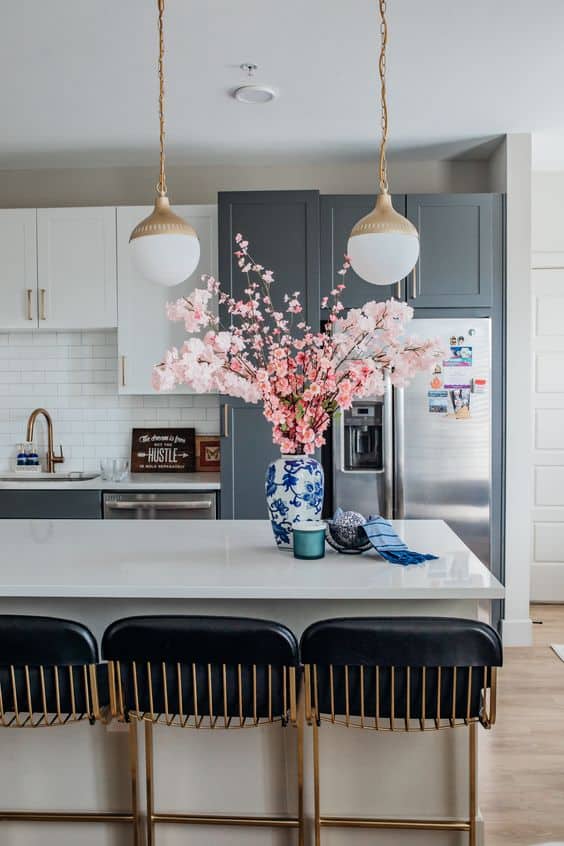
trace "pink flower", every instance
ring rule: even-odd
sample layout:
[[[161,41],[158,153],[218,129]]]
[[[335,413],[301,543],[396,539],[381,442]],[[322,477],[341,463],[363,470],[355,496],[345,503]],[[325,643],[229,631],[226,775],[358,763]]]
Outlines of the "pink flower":
[[[340,296],[345,287],[341,282],[330,291],[333,298],[326,329],[316,333],[302,320],[293,325],[280,309],[282,301],[287,314],[299,314],[302,310],[298,291],[276,297],[273,288],[264,293],[264,285],[274,283],[274,274],[248,254],[248,241],[238,232],[236,257],[240,268],[247,275],[242,297],[237,300],[221,290],[218,282],[211,276],[201,277],[206,288],[197,288],[188,296],[167,305],[166,312],[170,320],[183,321],[189,336],[180,350],[173,348],[166,353],[163,363],[153,368],[152,381],[157,390],[171,390],[178,384],[188,384],[198,393],[213,392],[262,403],[265,417],[272,425],[272,439],[284,452],[310,454],[324,443],[333,413],[338,408],[350,408],[355,397],[382,395],[386,371],[395,385],[407,385],[417,372],[431,369],[445,354],[437,340],[420,340],[406,336],[405,327],[414,314],[406,304],[390,300],[385,303],[368,302],[361,309],[350,309],[345,315]],[[210,307],[211,297],[215,295],[228,319],[222,324]],[[324,296],[321,307],[327,308],[329,298]],[[341,276],[349,269],[346,258]]]

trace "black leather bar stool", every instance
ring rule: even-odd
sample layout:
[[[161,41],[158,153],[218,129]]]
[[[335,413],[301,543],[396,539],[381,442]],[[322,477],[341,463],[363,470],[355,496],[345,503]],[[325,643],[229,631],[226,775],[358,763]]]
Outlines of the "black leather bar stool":
[[[147,844],[153,846],[155,823],[179,823],[209,825],[257,826],[298,829],[300,846],[303,842],[303,726],[297,718],[298,644],[293,632],[278,623],[244,618],[200,616],[148,616],[127,618],[115,622],[105,632],[102,643],[103,657],[109,661],[110,688],[114,712],[128,721],[144,721],[147,798]],[[153,796],[153,725],[158,724],[197,729],[243,729],[275,724],[295,726],[297,730],[298,816],[243,816],[187,813],[163,813],[155,810]]]
[[[502,648],[499,636],[490,626],[471,620],[442,618],[401,617],[397,618],[355,618],[326,620],[315,623],[304,632],[301,642],[301,658],[305,666],[306,718],[313,728],[315,829],[316,846],[320,844],[322,827],[359,827],[373,829],[419,829],[468,831],[470,846],[476,846],[477,787],[476,782],[476,724],[491,728],[496,716],[496,668],[502,665]],[[469,817],[461,821],[368,819],[322,815],[320,807],[319,728],[322,722],[378,731],[423,731],[467,726],[469,736]]]
[[[84,625],[76,622],[48,617],[17,615],[0,615],[0,728],[61,728],[87,721],[92,724],[102,717],[102,708],[108,705],[107,680],[98,662],[98,647],[93,635]],[[137,844],[137,802],[136,779],[137,757],[136,734],[130,730],[132,790],[132,809],[128,812],[16,811],[0,810],[0,821],[53,822],[130,823],[133,828],[134,843]]]

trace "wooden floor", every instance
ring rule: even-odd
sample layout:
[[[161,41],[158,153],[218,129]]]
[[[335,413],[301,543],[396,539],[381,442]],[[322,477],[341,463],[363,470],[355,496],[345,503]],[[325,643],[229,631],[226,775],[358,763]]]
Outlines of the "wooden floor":
[[[480,804],[486,826],[486,846],[539,846],[545,844],[564,846],[564,664],[550,649],[549,643],[564,643],[564,605],[536,605],[531,608],[531,617],[544,623],[533,627],[534,643],[533,648],[506,648],[499,692],[498,722],[491,732],[480,732]]]

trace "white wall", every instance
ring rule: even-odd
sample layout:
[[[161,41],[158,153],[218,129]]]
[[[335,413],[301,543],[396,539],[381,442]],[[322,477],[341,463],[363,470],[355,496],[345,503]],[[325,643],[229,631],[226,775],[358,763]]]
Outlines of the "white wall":
[[[532,266],[533,368],[532,400],[534,423],[532,468],[533,478],[533,499],[531,511],[531,526],[533,537],[531,576],[531,597],[538,601],[564,601],[564,172],[540,172],[533,174],[532,215]]]
[[[217,397],[176,395],[142,397],[118,395],[117,332],[47,333],[41,332],[0,334],[0,472],[11,471],[15,460],[16,444],[25,440],[26,424],[30,412],[37,407],[45,407],[53,416],[56,448],[62,442],[65,455],[64,470],[98,470],[101,457],[129,458],[131,429],[150,425],[195,426],[197,433],[214,434],[219,433],[219,413]],[[43,453],[45,446],[45,427],[41,419],[37,425],[37,440]]]
[[[167,174],[172,203],[217,203],[217,191],[240,190],[317,189],[324,193],[371,193],[377,191],[377,163],[338,162],[325,164],[283,165],[268,167],[235,166],[183,167],[168,166]],[[104,168],[13,171],[0,171],[0,208],[94,205],[127,205],[151,203],[157,178],[156,167]],[[390,184],[396,193],[425,193],[490,191],[488,163],[484,161],[393,161],[389,163]]]

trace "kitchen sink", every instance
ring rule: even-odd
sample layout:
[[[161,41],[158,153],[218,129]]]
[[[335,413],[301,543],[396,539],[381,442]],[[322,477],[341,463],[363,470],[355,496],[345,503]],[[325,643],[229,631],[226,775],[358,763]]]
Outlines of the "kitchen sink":
[[[66,473],[34,473],[16,472],[0,474],[0,482],[20,482],[24,483],[37,482],[81,482],[91,480],[97,478],[100,474],[77,471]]]

